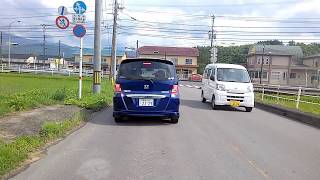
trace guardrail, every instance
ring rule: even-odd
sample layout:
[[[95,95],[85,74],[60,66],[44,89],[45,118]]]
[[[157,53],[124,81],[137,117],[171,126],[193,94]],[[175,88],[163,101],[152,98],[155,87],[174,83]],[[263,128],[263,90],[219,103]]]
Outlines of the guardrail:
[[[320,108],[320,89],[312,88],[298,87],[294,87],[275,85],[267,85],[263,84],[259,85],[255,84],[254,86],[255,92],[260,93],[261,95],[261,101],[264,101],[266,96],[267,97],[271,98],[276,101],[277,104],[279,104],[281,100],[284,101],[294,102],[295,103],[295,107],[296,109],[300,109],[300,104],[303,103],[311,105],[318,106],[317,108]]]

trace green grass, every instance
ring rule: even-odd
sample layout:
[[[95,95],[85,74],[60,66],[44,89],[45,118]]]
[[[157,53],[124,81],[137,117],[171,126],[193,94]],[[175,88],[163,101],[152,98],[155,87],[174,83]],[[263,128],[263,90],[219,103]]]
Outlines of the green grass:
[[[296,109],[296,101],[287,100],[283,99],[280,98],[278,102],[278,100],[276,97],[264,96],[264,100],[261,99],[262,95],[261,93],[256,93],[255,96],[256,101],[261,102],[268,104],[277,104],[287,108],[294,109]],[[314,115],[320,116],[320,105],[316,105],[307,103],[300,102],[299,105],[299,110],[306,113],[310,113]],[[301,100],[320,104],[320,97],[318,98],[305,96],[301,96]],[[281,97],[291,99],[296,99],[297,97],[293,95],[286,95],[280,94],[279,97]],[[276,96],[276,94],[273,94],[273,96]]]
[[[29,136],[23,136],[17,138],[11,142],[7,143],[0,141],[0,178],[7,173],[20,165],[29,158],[30,154],[38,150],[42,147],[47,143],[53,141],[62,137],[66,135],[69,131],[78,126],[85,120],[85,116],[79,113],[72,119],[59,122],[45,122],[42,126],[39,135]]]
[[[94,96],[91,91],[92,87],[92,78],[84,78],[83,83],[83,97],[80,101],[78,98],[78,77],[52,76],[43,75],[21,74],[0,74],[0,117],[15,111],[27,110],[28,109],[38,107],[42,105],[50,105],[62,103],[78,105],[78,106],[97,111],[104,107],[108,106],[112,102],[113,89],[109,80],[103,80],[102,85],[102,93]]]

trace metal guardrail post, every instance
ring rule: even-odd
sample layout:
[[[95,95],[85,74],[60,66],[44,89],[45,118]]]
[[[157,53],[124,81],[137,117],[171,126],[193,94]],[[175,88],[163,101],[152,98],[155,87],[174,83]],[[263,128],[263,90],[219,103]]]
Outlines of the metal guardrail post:
[[[296,109],[299,109],[300,98],[301,94],[301,87],[299,87],[298,94],[296,102]]]
[[[279,104],[280,98],[279,96],[280,92],[280,84],[277,89],[277,104]]]
[[[264,98],[264,95],[265,91],[264,84],[262,84],[262,95],[261,99],[263,102]]]
[[[51,71],[51,75],[53,76],[53,68]]]
[[[1,71],[3,74],[4,70],[4,64],[1,64]]]
[[[19,75],[21,72],[21,68],[19,64],[18,69]]]
[[[69,78],[71,76],[71,72],[69,70],[68,72]]]

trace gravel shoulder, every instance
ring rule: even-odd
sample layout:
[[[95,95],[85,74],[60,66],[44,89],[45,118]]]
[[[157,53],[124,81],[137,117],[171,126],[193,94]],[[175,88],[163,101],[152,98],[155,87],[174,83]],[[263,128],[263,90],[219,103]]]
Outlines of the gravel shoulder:
[[[5,141],[10,140],[16,137],[26,135],[33,135],[38,134],[40,129],[43,122],[48,121],[62,121],[67,119],[71,119],[75,114],[81,110],[79,107],[71,105],[56,105],[52,106],[46,106],[31,110],[22,112],[15,113],[5,117],[0,118],[0,139]]]

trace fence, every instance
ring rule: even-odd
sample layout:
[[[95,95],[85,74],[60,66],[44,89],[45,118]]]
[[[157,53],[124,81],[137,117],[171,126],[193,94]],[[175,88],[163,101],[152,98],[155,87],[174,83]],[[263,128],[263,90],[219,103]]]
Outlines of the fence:
[[[21,73],[44,74],[55,75],[74,76],[78,76],[79,74],[79,69],[59,69],[61,70],[46,68],[39,66],[34,66],[28,67],[16,65],[14,66],[8,67],[3,64],[0,64],[0,73]],[[93,76],[93,71],[91,70],[83,70],[82,76],[86,76],[88,77]],[[109,77],[109,71],[102,71],[101,76],[102,78],[107,77]]]
[[[288,103],[287,104],[291,102],[291,106],[293,102],[295,107],[295,108],[301,110],[300,106],[302,102],[303,103],[309,105],[309,106],[303,108],[315,109],[315,111],[319,111],[319,115],[320,113],[320,89],[311,88],[299,87],[294,87],[275,85],[264,85],[266,84],[259,85],[255,84],[254,87],[256,94],[257,98],[263,101],[275,102],[277,104],[284,104]]]

